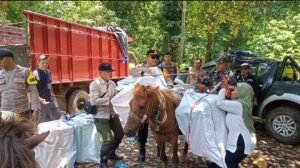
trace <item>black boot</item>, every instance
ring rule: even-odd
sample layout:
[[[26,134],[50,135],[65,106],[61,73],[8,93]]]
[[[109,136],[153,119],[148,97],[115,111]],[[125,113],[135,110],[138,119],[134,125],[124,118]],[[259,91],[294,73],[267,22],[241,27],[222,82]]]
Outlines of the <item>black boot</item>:
[[[101,157],[100,164],[100,168],[109,168],[107,164],[107,155],[101,154],[100,157]]]
[[[146,153],[145,144],[140,144],[139,155],[139,161],[144,162],[146,158],[146,154],[145,156]]]
[[[110,152],[108,156],[108,159],[113,160],[121,160],[125,157],[116,155],[115,150],[114,150]]]

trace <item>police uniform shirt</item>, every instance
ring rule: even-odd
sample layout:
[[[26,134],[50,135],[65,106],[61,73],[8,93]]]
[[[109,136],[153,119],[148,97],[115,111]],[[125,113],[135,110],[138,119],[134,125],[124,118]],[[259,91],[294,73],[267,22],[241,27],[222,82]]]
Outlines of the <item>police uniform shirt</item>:
[[[27,93],[30,92],[32,106],[32,110],[38,111],[40,108],[38,92],[35,85],[29,85],[27,79],[29,75],[28,69],[17,65],[15,69],[11,71],[7,71],[3,68],[0,72],[0,86],[1,102],[1,106],[0,110],[3,111],[9,111],[24,112],[30,109]]]

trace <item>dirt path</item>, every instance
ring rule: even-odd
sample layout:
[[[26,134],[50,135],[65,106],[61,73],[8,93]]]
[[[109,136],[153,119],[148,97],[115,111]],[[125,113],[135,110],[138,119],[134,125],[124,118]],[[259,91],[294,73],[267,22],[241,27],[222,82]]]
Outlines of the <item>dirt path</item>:
[[[268,137],[265,133],[264,126],[256,122],[257,138],[257,146],[254,152],[243,161],[241,165],[245,168],[250,168],[254,164],[252,164],[255,159],[262,157],[268,161],[268,167],[277,168],[300,168],[300,146],[295,146],[285,145],[280,143],[273,139]],[[148,168],[157,168],[160,164],[160,160],[156,156],[156,145],[151,135],[148,141],[147,146],[146,163],[145,161],[142,167],[137,158],[138,154],[138,143],[131,142],[125,137],[120,145],[118,152],[118,154],[124,156],[124,161],[128,164],[130,168],[137,168],[141,167]],[[207,167],[205,161],[205,159],[194,155],[189,152],[188,159],[187,168],[203,168]],[[183,149],[183,137],[180,137],[179,155],[180,159],[179,168],[184,168],[186,164],[185,160],[181,156]],[[172,150],[168,144],[166,150],[166,152],[170,163],[169,164],[171,168],[172,162]],[[86,167],[93,168],[99,167],[98,164],[83,164],[75,167],[82,168]],[[109,164],[112,168],[115,162],[110,162]]]

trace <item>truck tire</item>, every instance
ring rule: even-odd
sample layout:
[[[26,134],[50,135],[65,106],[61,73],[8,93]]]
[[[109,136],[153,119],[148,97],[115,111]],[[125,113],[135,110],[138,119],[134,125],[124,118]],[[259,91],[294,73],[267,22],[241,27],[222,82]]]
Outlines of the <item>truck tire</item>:
[[[85,98],[83,99],[88,100],[89,96],[87,92],[83,90],[77,90],[73,91],[68,99],[67,103],[68,109],[68,113],[72,113],[71,114],[75,112],[77,109],[77,100],[80,98]]]
[[[291,145],[295,145],[300,143],[300,112],[298,109],[290,107],[279,107],[272,110],[267,114],[266,119],[265,126],[267,131],[270,136],[283,143]]]

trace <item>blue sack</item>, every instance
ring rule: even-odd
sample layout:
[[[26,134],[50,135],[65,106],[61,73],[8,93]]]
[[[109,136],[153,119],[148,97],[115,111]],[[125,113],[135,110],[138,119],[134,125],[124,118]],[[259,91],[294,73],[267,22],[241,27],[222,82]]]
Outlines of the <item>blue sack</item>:
[[[97,109],[95,105],[94,107],[89,101],[87,101],[84,106],[84,108],[83,108],[86,113],[91,114],[96,114],[97,113]]]
[[[128,164],[125,163],[121,161],[118,161],[115,166],[115,168],[129,168]]]

